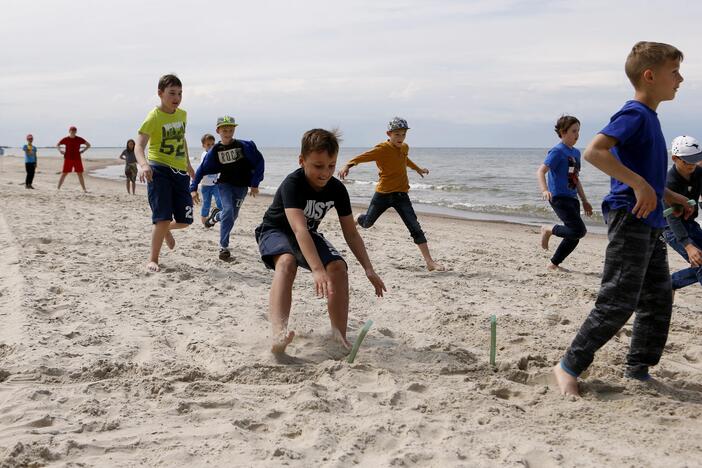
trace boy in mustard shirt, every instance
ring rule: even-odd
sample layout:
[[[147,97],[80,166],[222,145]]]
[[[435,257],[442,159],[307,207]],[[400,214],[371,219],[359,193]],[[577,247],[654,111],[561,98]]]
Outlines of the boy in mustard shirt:
[[[185,137],[186,121],[186,112],[179,108],[182,97],[182,83],[176,75],[163,75],[158,82],[158,95],[162,104],[150,111],[139,130],[135,151],[135,155],[139,166],[138,173],[139,180],[147,183],[148,200],[152,211],[152,220],[153,226],[150,256],[146,268],[152,272],[160,272],[159,259],[160,250],[164,240],[170,249],[175,248],[175,241],[170,231],[187,227],[193,222],[193,202],[189,189],[190,178],[194,178],[194,172],[189,159]],[[148,160],[144,153],[148,142]]]
[[[375,161],[379,171],[379,181],[376,187],[376,191],[366,213],[357,218],[358,225],[364,228],[370,228],[383,213],[390,207],[395,209],[407,227],[415,243],[420,250],[429,271],[437,270],[442,272],[445,268],[431,257],[426,238],[419,223],[408,194],[410,186],[406,168],[409,167],[414,170],[422,177],[429,173],[429,169],[421,168],[408,158],[409,147],[404,141],[409,128],[406,120],[396,116],[389,122],[387,132],[388,140],[377,145],[372,149],[352,159],[339,172],[339,178],[343,180],[348,174],[351,167],[361,163]]]

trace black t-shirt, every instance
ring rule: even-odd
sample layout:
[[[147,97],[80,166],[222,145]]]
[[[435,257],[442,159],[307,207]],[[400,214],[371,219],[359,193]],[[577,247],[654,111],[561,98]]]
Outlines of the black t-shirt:
[[[226,183],[240,187],[246,187],[250,186],[253,167],[244,153],[243,146],[239,141],[233,139],[232,143],[225,145],[219,142],[212,148],[219,161],[222,165],[222,169],[218,177],[218,183]]]
[[[273,228],[282,230],[288,233],[293,233],[284,211],[287,208],[298,208],[303,210],[307,222],[307,226],[310,231],[316,231],[321,221],[329,210],[334,206],[339,216],[347,216],[352,214],[351,204],[347,190],[343,183],[333,177],[321,191],[314,190],[307,181],[302,167],[287,176],[276,191],[273,201],[264,215],[261,229]]]
[[[667,188],[690,199],[697,201],[702,193],[702,168],[696,167],[688,180],[678,173],[678,172],[674,164],[668,172],[666,184]],[[696,219],[698,215],[698,206],[695,205],[693,214],[685,221],[692,221]]]

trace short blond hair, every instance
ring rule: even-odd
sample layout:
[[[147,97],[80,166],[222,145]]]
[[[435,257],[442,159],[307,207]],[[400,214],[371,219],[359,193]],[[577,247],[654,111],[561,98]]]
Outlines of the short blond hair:
[[[641,41],[633,46],[631,51],[628,56],[625,65],[625,73],[634,87],[637,87],[645,70],[655,68],[662,65],[669,60],[683,61],[683,54],[680,50],[673,46],[668,44],[655,42]]]

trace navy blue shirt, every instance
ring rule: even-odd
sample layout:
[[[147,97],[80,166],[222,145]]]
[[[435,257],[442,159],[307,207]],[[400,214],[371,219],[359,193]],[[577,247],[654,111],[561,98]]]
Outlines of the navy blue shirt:
[[[579,150],[569,147],[561,142],[549,151],[544,163],[549,168],[548,179],[548,188],[553,197],[562,196],[577,198],[577,182],[581,164],[581,156]]]
[[[663,214],[663,197],[665,189],[668,156],[666,144],[656,112],[640,102],[633,100],[626,102],[622,109],[612,116],[610,122],[600,133],[616,139],[617,143],[610,152],[625,166],[642,177],[651,185],[657,196],[658,201],[655,210],[642,220],[648,225],[655,228],[663,228],[666,224]],[[636,204],[633,188],[612,177],[610,193],[603,199],[602,210],[605,217],[610,210],[625,209],[630,212]]]

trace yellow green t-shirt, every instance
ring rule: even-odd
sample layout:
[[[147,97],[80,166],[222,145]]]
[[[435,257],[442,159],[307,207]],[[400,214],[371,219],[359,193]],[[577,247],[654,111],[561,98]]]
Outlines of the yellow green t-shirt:
[[[179,108],[172,114],[166,113],[157,108],[148,113],[138,132],[149,136],[148,160],[183,171],[187,170],[187,151],[185,142],[186,112]]]

